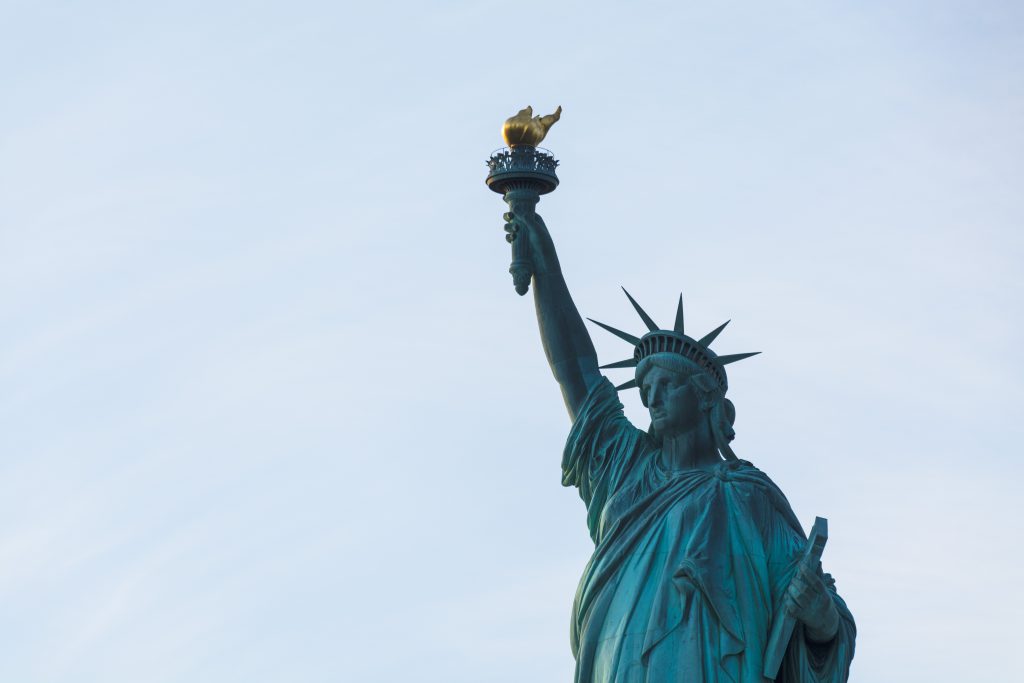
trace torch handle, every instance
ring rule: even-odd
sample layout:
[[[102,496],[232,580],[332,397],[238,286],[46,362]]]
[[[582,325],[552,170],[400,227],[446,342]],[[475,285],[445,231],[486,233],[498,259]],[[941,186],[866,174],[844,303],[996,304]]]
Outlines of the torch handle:
[[[513,283],[516,291],[521,296],[527,293],[533,274],[533,265],[530,255],[529,243],[525,237],[521,239],[515,239],[512,243],[512,260],[509,269],[513,279]]]
[[[513,233],[513,237],[511,241],[512,253],[512,261],[509,268],[516,292],[521,296],[527,293],[534,271],[534,267],[531,254],[529,237],[520,229]],[[539,200],[539,192],[532,188],[516,188],[505,191],[504,199],[514,217],[522,218],[534,215],[536,205]]]

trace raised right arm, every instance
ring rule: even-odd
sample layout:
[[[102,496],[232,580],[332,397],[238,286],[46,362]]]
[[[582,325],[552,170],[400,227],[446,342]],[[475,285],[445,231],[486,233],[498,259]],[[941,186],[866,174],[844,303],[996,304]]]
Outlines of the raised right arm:
[[[552,239],[541,217],[532,211],[522,211],[514,215],[512,234],[516,240],[528,235],[534,268],[533,291],[541,339],[546,356],[553,373],[560,386],[569,415],[574,422],[591,388],[600,378],[596,352],[589,334],[565,283]]]

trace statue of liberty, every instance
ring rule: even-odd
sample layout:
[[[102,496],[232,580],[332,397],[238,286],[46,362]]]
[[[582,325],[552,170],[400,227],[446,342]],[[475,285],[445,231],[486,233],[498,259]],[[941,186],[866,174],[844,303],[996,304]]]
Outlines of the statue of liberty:
[[[854,652],[855,624],[830,575],[823,573],[817,555],[807,554],[808,541],[784,495],[766,475],[732,451],[734,407],[727,397],[726,365],[755,354],[718,355],[709,347],[726,325],[698,338],[686,334],[681,296],[673,326],[664,330],[626,293],[647,330],[639,337],[596,322],[634,347],[629,359],[599,367],[594,346],[566,285],[549,231],[536,211],[537,185],[509,183],[500,188],[510,206],[506,227],[519,267],[517,285],[532,286],[543,347],[572,422],[562,461],[562,485],[576,487],[587,509],[587,524],[595,549],[581,579],[573,606],[570,637],[577,683],[790,683],[839,683],[846,681]],[[637,388],[652,421],[649,430],[638,429],[626,419],[616,391]],[[503,152],[507,163],[491,161],[492,176],[510,169],[516,154],[536,154],[535,173],[549,156],[535,145],[554,121],[547,117],[541,135]],[[635,368],[634,379],[616,387],[600,373],[605,368]],[[784,636],[772,665],[772,631],[788,620],[791,633]]]

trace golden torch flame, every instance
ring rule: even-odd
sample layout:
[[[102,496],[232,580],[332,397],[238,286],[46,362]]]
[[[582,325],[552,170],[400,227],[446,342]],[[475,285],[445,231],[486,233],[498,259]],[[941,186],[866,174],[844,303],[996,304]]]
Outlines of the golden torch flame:
[[[509,147],[515,147],[519,145],[527,145],[535,147],[542,141],[553,124],[559,120],[562,109],[560,105],[552,115],[533,117],[533,107],[529,106],[520,111],[514,116],[506,120],[503,127],[503,136],[506,143]]]

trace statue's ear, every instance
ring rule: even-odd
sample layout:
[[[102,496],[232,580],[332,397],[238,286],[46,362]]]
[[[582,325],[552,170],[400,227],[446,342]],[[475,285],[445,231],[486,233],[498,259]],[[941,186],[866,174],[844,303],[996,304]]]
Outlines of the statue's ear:
[[[712,380],[705,372],[697,372],[691,376],[691,381],[703,392],[707,393],[716,391],[718,388],[717,383]]]

